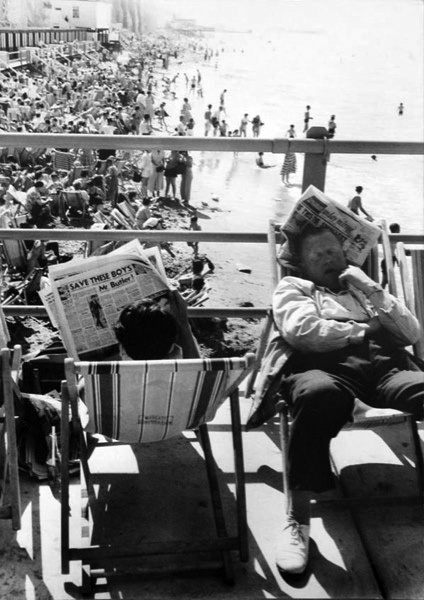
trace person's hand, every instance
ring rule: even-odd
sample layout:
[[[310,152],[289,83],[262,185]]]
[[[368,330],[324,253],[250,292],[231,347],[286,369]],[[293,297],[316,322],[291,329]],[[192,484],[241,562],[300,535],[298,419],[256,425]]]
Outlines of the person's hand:
[[[185,301],[177,290],[170,290],[167,295],[168,302],[167,305],[167,310],[177,319],[178,323],[187,323],[188,319],[187,306]]]
[[[366,275],[359,267],[353,266],[349,266],[339,275],[339,281],[343,287],[347,287],[350,285],[361,291],[366,295],[369,295],[374,289],[375,291],[376,282]]]
[[[200,357],[200,351],[190,327],[187,310],[187,305],[177,290],[170,290],[167,295],[169,302],[169,310],[177,320],[179,327],[179,337],[178,342],[182,349],[184,358],[196,358]]]
[[[379,320],[378,317],[373,317],[367,322],[368,327],[365,333],[365,339],[371,339],[378,340],[383,333],[384,329]]]

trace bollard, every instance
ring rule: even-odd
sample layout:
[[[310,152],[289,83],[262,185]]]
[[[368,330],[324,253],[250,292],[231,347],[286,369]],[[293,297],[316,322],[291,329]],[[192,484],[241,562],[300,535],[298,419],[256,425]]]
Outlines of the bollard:
[[[329,155],[325,150],[322,154],[305,153],[302,188],[302,192],[306,190],[309,185],[313,185],[324,192],[325,186],[326,168]],[[328,130],[324,127],[315,126],[308,129],[306,136],[308,138],[323,140],[327,143]]]

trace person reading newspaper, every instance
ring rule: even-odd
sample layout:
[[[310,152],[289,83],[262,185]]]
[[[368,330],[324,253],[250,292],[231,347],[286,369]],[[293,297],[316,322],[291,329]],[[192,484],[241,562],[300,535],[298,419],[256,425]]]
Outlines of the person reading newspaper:
[[[308,225],[290,240],[291,263],[297,268],[298,275],[283,277],[273,295],[272,305],[275,333],[268,346],[274,344],[276,361],[264,359],[253,410],[247,425],[248,430],[258,426],[274,415],[279,397],[288,401],[292,417],[288,448],[288,477],[291,493],[291,505],[285,515],[276,553],[276,563],[281,572],[301,574],[307,566],[309,534],[309,506],[312,495],[332,489],[333,479],[329,457],[330,441],[352,417],[355,399],[376,407],[404,410],[411,413],[419,420],[423,419],[424,389],[424,375],[409,357],[405,347],[416,342],[420,334],[418,321],[401,302],[368,277],[358,266],[348,264],[339,239],[328,229]]]
[[[176,295],[168,283],[158,248],[143,249],[139,241],[136,239],[105,255],[73,260],[67,264],[55,265],[49,268],[49,279],[51,286],[47,291],[42,290],[40,294],[54,324],[58,327],[66,350],[75,360],[112,360],[117,352],[117,341],[114,328],[118,318],[127,306],[134,306],[143,301],[149,301],[151,306],[167,306],[169,311],[186,326],[186,316]],[[135,314],[132,308],[128,314]]]
[[[146,300],[129,305],[123,309],[114,328],[115,334],[120,346],[120,359],[125,360],[153,360],[191,358],[198,358],[200,353],[197,343],[191,331],[185,302],[177,291],[170,291],[166,296],[157,301]]]

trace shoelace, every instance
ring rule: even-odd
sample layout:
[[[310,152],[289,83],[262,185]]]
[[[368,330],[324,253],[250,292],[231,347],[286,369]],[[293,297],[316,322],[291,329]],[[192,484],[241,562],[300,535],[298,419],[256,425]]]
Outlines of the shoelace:
[[[298,544],[305,541],[301,526],[292,516],[288,516],[287,523],[283,529],[291,529],[291,538],[292,536],[291,544]]]

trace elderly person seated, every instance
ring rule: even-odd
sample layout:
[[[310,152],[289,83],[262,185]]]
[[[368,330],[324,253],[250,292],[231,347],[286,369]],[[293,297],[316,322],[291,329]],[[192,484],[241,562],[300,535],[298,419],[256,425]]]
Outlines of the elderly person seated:
[[[266,368],[266,358],[256,393],[254,409],[248,423],[248,428],[256,427],[274,415],[279,396],[287,400],[292,414],[288,453],[288,477],[291,494],[291,505],[284,521],[277,549],[276,564],[282,572],[296,574],[304,572],[308,561],[309,509],[311,496],[330,489],[334,486],[329,457],[330,441],[351,418],[355,399],[377,408],[391,408],[408,411],[418,419],[423,419],[424,389],[424,375],[411,359],[404,348],[416,342],[420,334],[418,321],[400,301],[367,276],[359,267],[348,265],[339,241],[328,229],[316,229],[308,226],[291,242],[299,274],[282,278],[274,293],[272,307],[276,334],[269,344],[279,344],[279,369]]]

